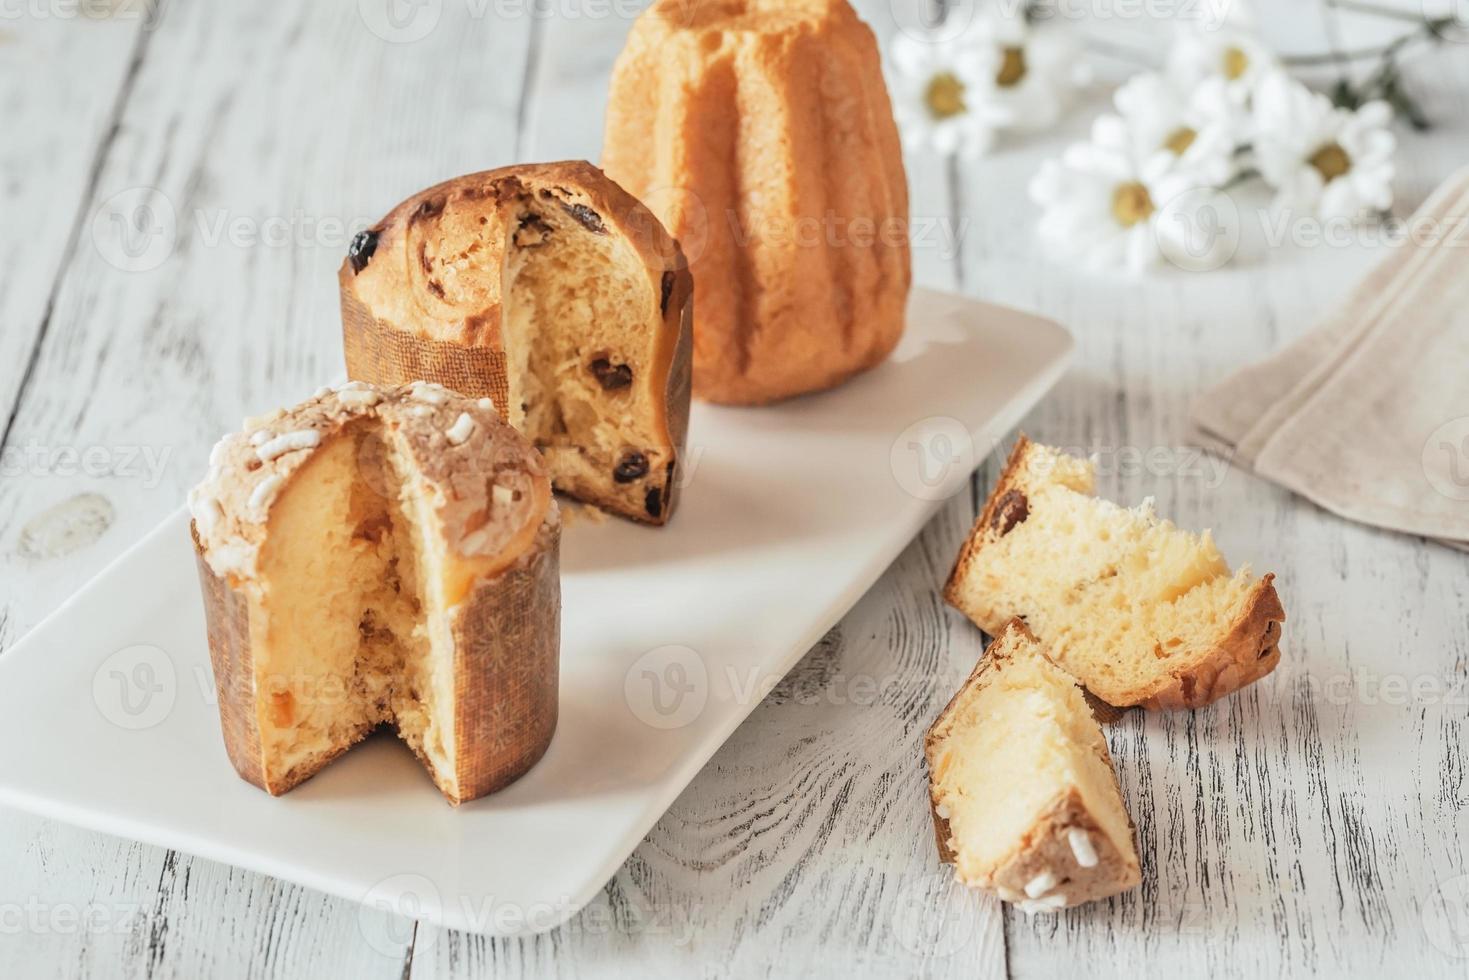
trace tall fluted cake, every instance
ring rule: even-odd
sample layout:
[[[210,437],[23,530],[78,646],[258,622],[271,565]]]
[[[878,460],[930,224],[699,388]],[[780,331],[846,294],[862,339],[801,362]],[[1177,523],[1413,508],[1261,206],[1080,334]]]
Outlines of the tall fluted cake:
[[[763,403],[835,385],[883,360],[901,337],[910,278],[907,189],[898,136],[873,34],[843,0],[657,0],[636,22],[613,72],[602,162],[607,173],[650,207],[685,247],[701,296],[695,315],[694,387],[696,396],[720,403]]]
[[[543,453],[555,488],[607,510],[648,523],[663,524],[674,511],[689,412],[692,282],[678,245],[646,208],[589,163],[568,162],[517,166],[460,177],[415,194],[355,240],[339,275],[348,376],[381,385],[424,379],[466,394],[491,398],[499,411]]]
[[[293,788],[379,726],[390,725],[419,757],[444,795],[454,804],[492,792],[520,776],[543,755],[556,727],[559,642],[559,516],[543,461],[529,444],[500,418],[489,399],[467,399],[431,383],[387,390],[356,382],[253,421],[215,447],[208,476],[189,497],[226,753],[242,777],[276,796]]]

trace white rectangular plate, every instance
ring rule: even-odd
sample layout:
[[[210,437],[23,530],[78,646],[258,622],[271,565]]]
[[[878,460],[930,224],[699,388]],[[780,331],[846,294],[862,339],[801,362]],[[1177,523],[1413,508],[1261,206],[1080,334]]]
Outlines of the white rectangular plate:
[[[1072,339],[1054,323],[961,298],[920,290],[912,298],[908,334],[890,362],[831,392],[757,410],[695,406],[681,508],[667,528],[651,529],[615,520],[569,522],[563,541],[563,636],[560,725],[547,755],[526,777],[497,795],[456,808],[447,806],[407,749],[386,735],[374,737],[283,798],[274,799],[238,778],[223,752],[187,517],[181,510],[104,571],[0,660],[0,789],[0,802],[101,831],[223,861],[449,927],[494,935],[538,931],[556,926],[590,899],[771,686],[853,605],[988,451],[1057,380],[1069,355]]]

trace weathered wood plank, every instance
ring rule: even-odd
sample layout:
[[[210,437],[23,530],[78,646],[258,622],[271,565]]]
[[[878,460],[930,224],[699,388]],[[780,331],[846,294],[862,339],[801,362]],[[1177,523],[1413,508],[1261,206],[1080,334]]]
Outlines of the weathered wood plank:
[[[918,748],[921,732],[980,652],[981,636],[937,600],[936,590],[996,468],[993,456],[842,623],[773,692],[677,802],[589,909],[551,935],[507,943],[412,926],[255,875],[6,813],[0,820],[0,976],[722,975],[1049,976],[1060,974],[1380,974],[1387,965],[1431,976],[1462,974],[1448,931],[1466,872],[1465,679],[1469,668],[1468,575],[1461,555],[1345,524],[1235,469],[1218,470],[1186,453],[1185,407],[1199,388],[1298,333],[1373,260],[1372,248],[1264,248],[1257,219],[1236,267],[1204,276],[1165,273],[1137,282],[1079,278],[1035,248],[1032,208],[1016,188],[1091,112],[1083,109],[1059,133],[1014,141],[972,168],[913,158],[914,217],[964,225],[961,251],[916,250],[918,280],[1054,316],[1078,335],[1078,365],[1024,426],[1037,437],[1104,455],[1103,492],[1132,501],[1149,494],[1184,525],[1213,526],[1228,554],[1276,571],[1289,612],[1285,663],[1274,678],[1219,706],[1186,716],[1131,715],[1109,732],[1140,838],[1148,884],[1114,903],[1033,921],[952,887],[931,853]],[[383,41],[362,26],[373,5],[304,5],[290,12],[177,1],[147,48],[92,198],[72,208],[86,221],[111,195],[156,186],[182,217],[177,248],[157,268],[125,273],[128,256],[84,234],[58,290],[50,328],[15,419],[11,444],[102,449],[117,470],[127,447],[154,452],[111,476],[56,475],[0,482],[0,649],[175,504],[215,435],[242,414],[302,394],[339,370],[332,280],[342,236],[318,227],[289,248],[233,242],[220,229],[367,222],[404,194],[443,176],[514,159],[596,155],[607,72],[627,25],[603,18],[497,19],[494,5],[443,3],[431,30],[412,18]],[[1469,73],[1455,48],[1409,70],[1439,131],[1404,138],[1402,214],[1462,158]],[[111,529],[83,547],[21,531],[56,504],[87,492],[68,525],[81,540],[110,513]],[[104,925],[83,932],[64,922],[96,905]],[[1129,465],[1125,450],[1163,449],[1162,463]],[[864,6],[882,35],[892,31],[888,5]],[[10,343],[10,309],[36,298],[24,289],[0,303]],[[46,922],[17,934],[6,923],[34,913]],[[1238,198],[1248,218],[1264,199]]]
[[[260,5],[176,1],[150,34],[113,138],[87,198],[79,185],[56,211],[81,214],[83,233],[60,282],[50,323],[11,429],[10,445],[37,449],[27,478],[0,481],[0,648],[11,642],[98,569],[179,505],[217,435],[246,415],[300,396],[342,373],[334,273],[353,226],[365,225],[413,189],[455,173],[510,161],[526,26],[485,19],[483,9],[444,4],[432,31],[414,41],[370,21],[373,4]],[[79,933],[43,926],[0,937],[0,976],[399,976],[412,954],[355,905],[230,868],[5,812],[0,820],[0,914],[32,904],[59,910],[96,900],[107,910],[136,909],[128,929]],[[122,202],[128,236],[109,223],[108,201]],[[113,60],[131,57],[129,37],[119,35]]]
[[[132,84],[133,72],[146,41],[145,18],[137,10],[104,20],[69,17],[42,9],[0,20],[0,110],[5,121],[6,137],[0,144],[0,212],[13,232],[0,239],[0,358],[0,441],[52,308],[53,287],[84,229],[82,208],[102,153],[116,134],[113,127]]]

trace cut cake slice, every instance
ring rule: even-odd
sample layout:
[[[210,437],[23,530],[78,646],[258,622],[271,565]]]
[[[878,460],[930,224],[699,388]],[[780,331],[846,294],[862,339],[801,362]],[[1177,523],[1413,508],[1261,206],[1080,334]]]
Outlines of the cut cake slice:
[[[925,744],[936,838],[942,859],[954,865],[959,882],[991,891],[1029,913],[1059,909],[1110,896],[1138,885],[1141,876],[1131,825],[1100,726],[1075,683],[1044,656],[1036,638],[1017,620],[1002,629],[968,679],[930,728]]]
[[[1205,705],[1269,674],[1280,660],[1279,641],[1285,614],[1269,574],[1256,579],[1246,567],[1233,574],[1207,531],[1195,536],[1154,515],[1150,501],[1132,510],[1093,496],[1093,465],[1022,437],[961,551],[944,591],[946,600],[992,636],[1018,616],[1043,643],[1049,657],[1101,700],[1118,707],[1191,708]]]

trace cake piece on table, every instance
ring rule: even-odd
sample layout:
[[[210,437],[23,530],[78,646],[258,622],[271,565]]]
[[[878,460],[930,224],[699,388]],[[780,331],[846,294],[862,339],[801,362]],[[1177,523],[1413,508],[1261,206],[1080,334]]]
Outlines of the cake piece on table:
[[[925,745],[936,839],[942,859],[953,864],[959,882],[991,891],[1029,913],[1059,909],[1102,898],[1137,886],[1141,875],[1130,822],[1102,732],[1076,683],[1047,659],[1026,627],[1017,621],[1001,629],[977,666],[929,730]]]
[[[1269,674],[1280,660],[1279,641],[1285,614],[1269,574],[1257,579],[1246,566],[1233,574],[1208,533],[1193,535],[1154,515],[1151,501],[1131,510],[1093,496],[1093,465],[1022,437],[961,551],[944,591],[946,599],[992,636],[1013,618],[1021,618],[1042,642],[1048,655],[1100,700],[1117,707],[1193,708],[1205,705]]]
[[[356,239],[339,272],[345,356],[349,377],[390,386],[424,378],[470,396],[485,397],[545,455],[554,487],[589,504],[647,523],[664,524],[673,512],[689,419],[693,281],[679,247],[647,209],[594,167],[584,161],[516,166],[461,177],[417,193]]]
[[[474,799],[506,785],[534,765],[549,745],[557,720],[560,594],[558,564],[560,522],[545,466],[533,448],[500,418],[488,399],[465,399],[437,385],[421,384],[386,390],[356,381],[255,421],[215,446],[208,476],[189,496],[225,748],[241,777],[275,795],[289,791],[380,725],[394,726],[451,803]]]
[[[608,175],[646,202],[687,250],[700,293],[695,316],[694,386],[697,397],[726,404],[764,403],[836,385],[882,362],[901,338],[911,277],[908,198],[901,148],[874,34],[845,0],[657,0],[637,19],[613,70],[609,95],[602,163]]]

